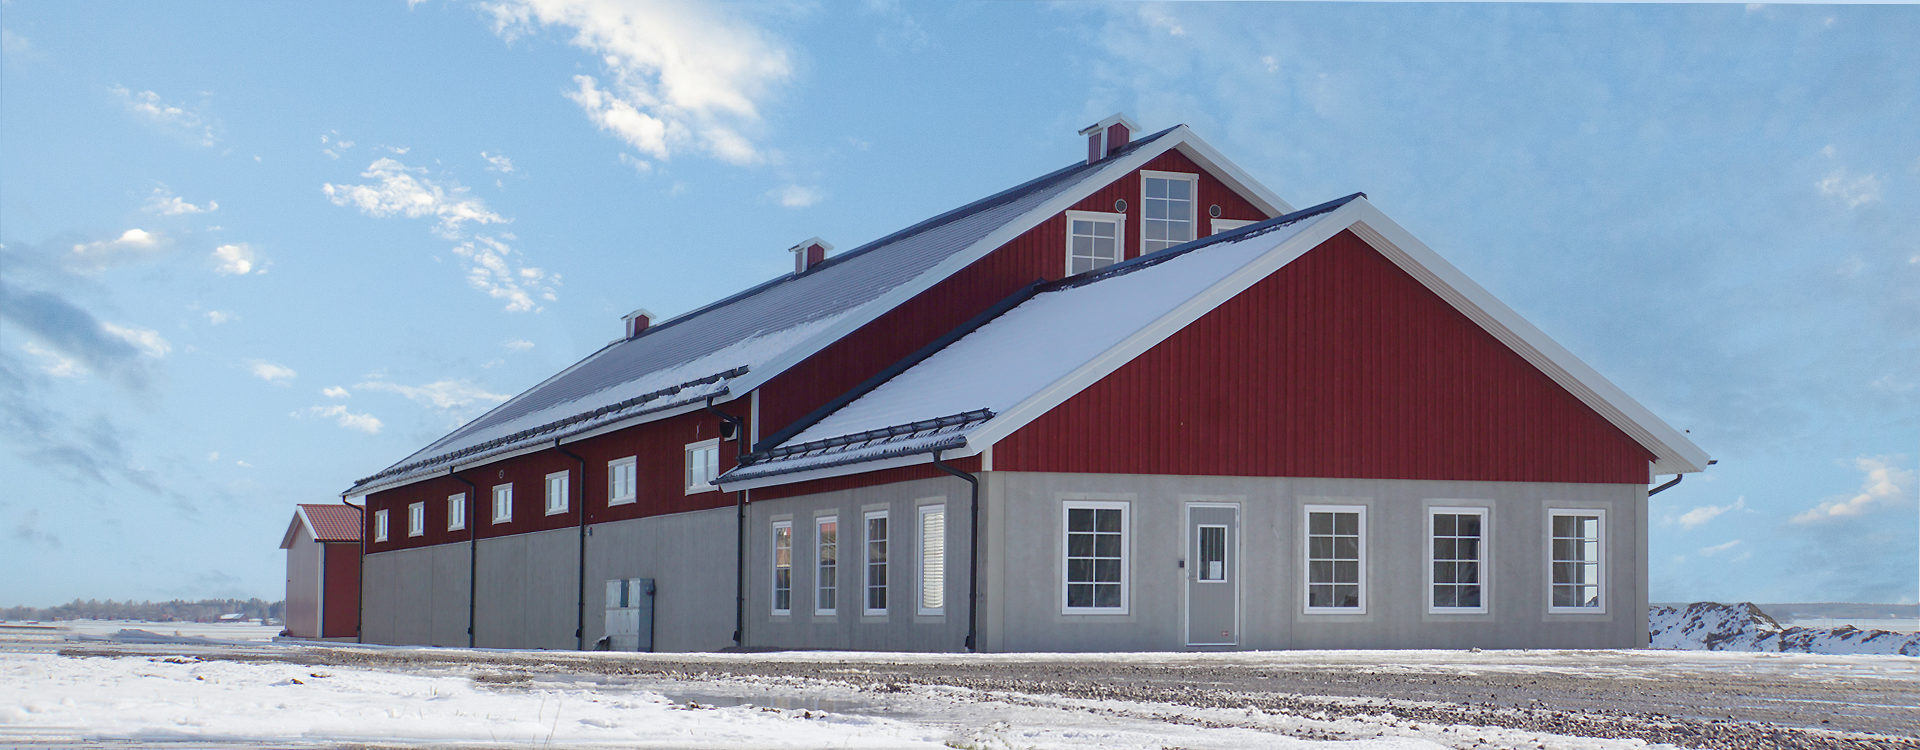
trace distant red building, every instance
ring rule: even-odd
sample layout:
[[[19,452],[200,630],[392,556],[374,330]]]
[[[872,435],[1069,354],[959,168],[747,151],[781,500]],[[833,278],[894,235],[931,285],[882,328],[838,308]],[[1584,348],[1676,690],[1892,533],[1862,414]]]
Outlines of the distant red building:
[[[311,638],[355,638],[359,635],[361,550],[361,510],[348,505],[299,504],[280,546],[287,551],[286,605],[285,614],[287,634],[294,637]]]

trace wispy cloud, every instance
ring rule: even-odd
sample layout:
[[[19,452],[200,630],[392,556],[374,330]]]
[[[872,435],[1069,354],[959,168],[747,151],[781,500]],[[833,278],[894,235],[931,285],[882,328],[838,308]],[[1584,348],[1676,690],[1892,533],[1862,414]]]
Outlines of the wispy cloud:
[[[512,340],[505,343],[503,347],[511,351],[526,351],[535,347],[534,342],[527,340]]]
[[[340,159],[342,153],[355,147],[355,142],[341,139],[337,130],[320,135],[319,139],[322,146],[322,153],[332,159]],[[404,153],[403,150],[397,153]]]
[[[154,257],[163,249],[162,238],[157,234],[138,228],[127,230],[116,238],[72,245],[72,253],[66,259],[66,266],[75,272],[91,274],[113,267]]]
[[[205,314],[210,325],[221,325],[238,319],[237,315],[229,311],[215,310],[209,310]]]
[[[330,386],[322,389],[322,394],[328,398],[337,399],[349,398],[351,394],[346,388],[338,386]]]
[[[1855,467],[1863,473],[1861,489],[1856,494],[1828,499],[1792,518],[1794,524],[1812,524],[1837,519],[1858,517],[1882,508],[1905,504],[1916,500],[1916,492],[1920,492],[1920,472],[1903,466],[1904,456],[1874,456],[1855,458]]]
[[[783,207],[792,208],[799,208],[811,206],[819,202],[823,196],[820,190],[816,188],[793,185],[787,185],[768,192],[767,196]]]
[[[469,223],[478,225],[504,223],[506,219],[489,209],[481,199],[470,196],[468,189],[451,180],[438,180],[428,177],[426,168],[412,168],[397,160],[383,157],[372,162],[360,176],[372,181],[362,185],[323,183],[322,190],[335,205],[354,208],[374,217],[404,216],[410,218],[432,218],[436,220],[436,233],[451,239],[461,236],[463,227]]]
[[[108,89],[131,112],[140,119],[164,130],[178,134],[202,146],[211,147],[217,143],[217,124],[197,112],[180,105],[166,102],[154,91],[133,91],[121,85]]]
[[[171,348],[157,332],[106,323],[58,293],[16,286],[0,277],[0,318],[15,324],[38,340],[43,348],[63,358],[77,362],[96,375],[113,379],[134,390],[144,390],[151,377],[148,361],[165,355]]]
[[[86,370],[78,361],[41,345],[34,341],[27,341],[21,345],[22,350],[42,361],[41,371],[53,377],[65,379],[77,378],[85,374]]]
[[[155,358],[163,357],[171,352],[171,344],[155,330],[121,326],[103,321],[101,325],[103,331],[132,345],[144,355]]]
[[[1742,539],[1735,539],[1724,543],[1700,548],[1698,552],[1700,555],[1709,557],[1714,556],[1730,551],[1744,543]]]
[[[744,164],[761,160],[761,152],[743,132],[760,125],[759,103],[792,73],[786,45],[723,5],[687,1],[632,4],[600,0],[502,0],[490,6],[497,34],[510,41],[545,26],[569,31],[572,44],[592,54],[601,65],[601,76],[575,75],[569,96],[595,125],[651,159],[663,160],[679,149],[695,148],[728,162]]]
[[[1730,511],[1747,509],[1745,497],[1741,496],[1733,503],[1719,506],[1707,505],[1694,508],[1688,511],[1677,518],[1676,522],[1686,529],[1692,529],[1707,523]]]
[[[297,372],[291,368],[278,364],[262,360],[251,360],[249,364],[249,371],[253,376],[270,383],[279,383],[283,381],[289,381],[297,377]]]
[[[536,267],[514,265],[515,251],[510,245],[493,236],[481,235],[460,243],[452,251],[464,260],[469,284],[494,298],[504,300],[507,312],[526,312],[541,309],[535,298],[551,302],[557,299],[555,288],[561,277]]]
[[[259,263],[258,251],[247,243],[234,243],[217,246],[211,253],[217,274],[229,275],[265,274],[267,267]]]
[[[483,151],[480,156],[488,163],[486,170],[503,174],[511,174],[515,172],[515,168],[510,158],[501,154],[493,154]]]
[[[164,216],[184,215],[208,213],[218,209],[217,201],[209,200],[203,205],[193,204],[172,193],[163,184],[155,189],[143,208],[146,212]]]
[[[22,544],[37,544],[57,549],[62,545],[59,539],[41,529],[39,523],[39,517],[40,511],[36,508],[29,508],[17,518],[10,535],[11,539]]]
[[[358,413],[350,411],[343,405],[314,405],[291,413],[292,417],[304,419],[332,419],[341,428],[354,430],[369,434],[377,434],[384,426],[381,420],[369,413]]]
[[[468,380],[448,378],[421,385],[407,385],[381,380],[373,380],[359,383],[355,387],[360,389],[398,394],[416,403],[445,411],[464,410],[477,405],[491,405],[505,401],[509,396],[488,391],[483,387]]]
[[[1815,188],[1823,195],[1841,200],[1850,208],[1856,208],[1863,205],[1879,201],[1882,194],[1882,182],[1877,174],[1856,175],[1841,167],[1834,170],[1815,184]]]

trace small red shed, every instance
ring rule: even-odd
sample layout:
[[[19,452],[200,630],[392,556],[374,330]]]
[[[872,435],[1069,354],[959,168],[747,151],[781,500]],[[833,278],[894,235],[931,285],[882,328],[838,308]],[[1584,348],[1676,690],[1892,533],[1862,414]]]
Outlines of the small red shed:
[[[356,638],[359,634],[359,599],[361,564],[361,509],[351,505],[299,504],[280,547],[287,550],[285,616],[287,636],[303,638]]]

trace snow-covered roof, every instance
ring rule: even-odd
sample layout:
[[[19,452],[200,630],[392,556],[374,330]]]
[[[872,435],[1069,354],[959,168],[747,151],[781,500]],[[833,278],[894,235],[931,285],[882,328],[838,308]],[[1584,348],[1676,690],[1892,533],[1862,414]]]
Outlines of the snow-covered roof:
[[[1107,184],[1174,148],[1217,173],[1272,214],[1289,210],[1284,202],[1243,174],[1183,125],[1138,139],[1106,160],[1093,164],[1078,163],[918,223],[816,265],[803,274],[787,274],[691,312],[652,325],[638,336],[613,342],[570,367],[378,473],[358,481],[344,494],[355,495],[401,485],[429,475],[500,458],[552,442],[651,419],[706,400],[743,394]]]
[[[1705,467],[1706,454],[1411,237],[1357,193],[1341,199],[1036,288],[1003,313],[949,338],[950,342],[769,449],[751,454],[718,481],[725,489],[734,490],[925,462],[936,449],[949,458],[975,455],[1341,231],[1350,229],[1655,454],[1655,472],[1698,471]],[[944,415],[955,423],[937,432],[912,429]]]
[[[292,546],[296,530],[304,528],[310,537],[320,542],[358,542],[361,537],[361,512],[358,507],[342,504],[298,504],[292,522],[283,538],[282,549]]]

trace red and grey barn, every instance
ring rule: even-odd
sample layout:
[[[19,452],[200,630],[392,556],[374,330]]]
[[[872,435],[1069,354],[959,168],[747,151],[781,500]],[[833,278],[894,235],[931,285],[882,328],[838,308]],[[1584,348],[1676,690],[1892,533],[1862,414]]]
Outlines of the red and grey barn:
[[[298,504],[280,547],[287,551],[285,628],[287,636],[314,639],[327,638],[350,639],[359,637],[362,511],[352,505]]]
[[[1704,452],[1459,272],[1359,194],[1299,209],[1254,180],[1183,125],[1147,135],[1117,115],[1085,129],[1088,158],[838,254],[818,238],[793,246],[794,271],[672,319],[629,314],[619,340],[346,491],[367,505],[363,640],[376,643],[490,647],[691,650],[749,647],[1015,651],[1393,647],[1630,647],[1646,645],[1648,486],[1656,476],[1703,470]]]

